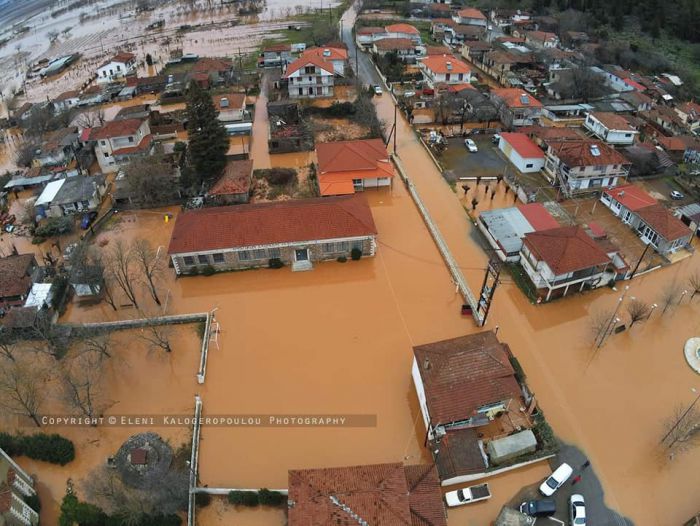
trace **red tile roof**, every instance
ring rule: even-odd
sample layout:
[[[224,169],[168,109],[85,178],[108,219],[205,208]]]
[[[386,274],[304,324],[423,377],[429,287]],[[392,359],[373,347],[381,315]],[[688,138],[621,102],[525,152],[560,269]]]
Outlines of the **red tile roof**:
[[[687,149],[693,149],[700,152],[700,138],[689,135],[682,135],[680,136],[675,136],[671,137],[659,136],[657,139],[658,143],[667,151],[678,151],[683,152]]]
[[[389,51],[392,50],[412,50],[415,48],[415,44],[410,39],[400,38],[387,38],[379,40],[374,43],[375,47],[378,49]]]
[[[357,31],[356,31],[358,35],[370,35],[379,33],[383,33],[385,32],[385,28],[379,27],[362,27],[357,29]]]
[[[236,109],[240,109],[244,108],[246,97],[245,93],[225,93],[221,94],[217,94],[212,96],[213,101],[215,108],[219,111],[224,111]],[[222,107],[221,102],[224,97],[228,100],[228,107]]]
[[[535,158],[544,159],[545,156],[543,151],[524,133],[509,133],[505,132],[501,134],[501,138],[505,141],[510,144],[513,149],[524,159],[528,159]]]
[[[495,95],[504,101],[508,108],[526,108],[530,107],[535,108],[542,107],[543,104],[523,90],[518,88],[497,88],[490,91]],[[523,102],[527,99],[527,103]]]
[[[287,78],[297,71],[309,65],[313,65],[331,74],[334,74],[334,69],[333,64],[313,55],[309,56],[302,56],[288,65],[283,78]]]
[[[676,217],[667,209],[660,204],[656,204],[639,209],[634,213],[658,234],[668,241],[672,241],[684,237],[689,237],[692,233],[688,227],[681,220]]]
[[[611,112],[591,112],[590,115],[600,122],[609,130],[630,131],[635,131],[634,127],[630,125],[629,121],[624,116]]]
[[[612,165],[625,165],[630,163],[624,156],[601,141],[589,140],[575,140],[565,141],[549,140],[547,143],[553,153],[563,162],[570,167]],[[598,155],[593,154],[598,151]]]
[[[370,209],[364,196],[359,195],[297,200],[257,204],[207,208],[183,212],[177,218],[168,250],[168,254],[195,253],[205,251],[284,243],[376,235],[377,231]]]
[[[35,256],[32,254],[21,254],[0,258],[0,299],[23,295],[28,293],[32,286],[32,281],[28,273],[31,266],[36,264]]]
[[[238,160],[227,162],[222,175],[218,181],[212,187],[207,194],[211,195],[227,195],[247,193],[250,189],[253,167],[253,160]]]
[[[482,20],[486,20],[486,16],[479,10],[475,8],[466,8],[458,11],[458,16],[461,18],[466,18]]]
[[[554,228],[558,228],[560,226],[556,219],[552,216],[545,206],[541,203],[529,203],[527,204],[520,204],[516,206],[521,213],[535,230],[538,231]]]
[[[317,144],[316,148],[319,171],[319,184],[321,195],[340,195],[354,193],[352,179],[383,178],[394,176],[394,170],[384,143],[381,139],[342,141]]]
[[[440,55],[449,55],[451,52],[449,48],[445,46],[426,46],[426,52],[427,56]]]
[[[610,263],[608,256],[580,226],[568,226],[525,234],[524,243],[538,260],[546,262],[555,275],[560,275]]]
[[[433,425],[444,424],[472,417],[480,407],[505,400],[520,398],[521,393],[505,348],[492,331],[478,333],[414,347],[414,354],[425,392],[428,411]]]
[[[224,73],[232,69],[232,62],[228,59],[204,57],[197,60],[192,69],[192,72],[208,72],[215,71],[219,73]]]
[[[329,61],[348,60],[348,52],[346,48],[336,47],[325,46],[327,47],[311,48],[303,52],[300,58],[311,57],[316,57],[325,61]]]
[[[93,128],[89,138],[92,140],[96,140],[113,138],[134,135],[140,127],[144,121],[141,119],[132,118],[134,119],[125,119],[110,121],[106,122],[102,127],[97,128]]]
[[[525,33],[527,37],[533,40],[538,41],[545,42],[549,41],[550,42],[558,40],[557,35],[553,33],[540,31],[529,31]]]
[[[263,49],[263,52],[282,52],[286,51],[289,52],[291,49],[291,45],[287,43],[280,43],[268,46]]]
[[[421,61],[427,69],[437,74],[460,74],[470,74],[471,71],[468,65],[455,57],[450,55],[432,55],[425,58]]]
[[[386,32],[391,33],[402,33],[419,35],[421,33],[418,29],[411,25],[403,23],[398,23],[400,24],[395,24],[389,25],[385,27]]]
[[[657,200],[650,195],[640,187],[632,184],[621,186],[604,190],[604,194],[608,195],[617,201],[630,211],[635,211],[640,209],[657,203]]]
[[[102,67],[109,64],[113,62],[122,63],[127,63],[135,59],[135,55],[131,53],[125,52],[120,52],[115,55],[110,59],[101,64],[99,67]]]
[[[289,470],[289,500],[292,504],[288,511],[288,526],[357,526],[360,520],[372,525],[395,526],[447,526],[438,476],[435,467],[428,465],[404,466],[399,463],[317,469]]]

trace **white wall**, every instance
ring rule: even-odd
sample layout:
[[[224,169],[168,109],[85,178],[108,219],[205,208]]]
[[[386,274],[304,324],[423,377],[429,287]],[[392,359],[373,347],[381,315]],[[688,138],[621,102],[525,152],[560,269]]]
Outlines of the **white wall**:
[[[505,139],[501,138],[499,142],[499,148],[517,169],[522,173],[530,173],[539,172],[544,166],[544,156],[540,158],[523,158]]]
[[[418,399],[421,412],[426,430],[427,431],[429,427],[429,415],[427,407],[427,401],[418,365],[414,355],[412,367],[412,376]]]

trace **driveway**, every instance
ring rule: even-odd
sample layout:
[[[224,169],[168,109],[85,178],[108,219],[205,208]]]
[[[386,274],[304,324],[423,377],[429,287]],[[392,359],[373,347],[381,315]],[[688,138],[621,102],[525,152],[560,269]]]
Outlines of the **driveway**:
[[[569,445],[562,445],[560,452],[556,457],[550,460],[552,471],[565,461],[575,469],[572,476],[553,496],[557,506],[557,512],[554,517],[569,525],[569,499],[572,494],[582,494],[585,500],[587,519],[587,524],[598,526],[633,526],[632,521],[607,508],[604,501],[604,493],[596,474],[594,465],[581,469],[586,460],[586,456],[577,447]],[[517,510],[521,502],[531,499],[539,499],[543,498],[538,489],[540,483],[525,488],[508,504]],[[555,520],[538,519],[537,524],[556,524]],[[572,482],[577,475],[581,475],[581,480],[573,486]]]

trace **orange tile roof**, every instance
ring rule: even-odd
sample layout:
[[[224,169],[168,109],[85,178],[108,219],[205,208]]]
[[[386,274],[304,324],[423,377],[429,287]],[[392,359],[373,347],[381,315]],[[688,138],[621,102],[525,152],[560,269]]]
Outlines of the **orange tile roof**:
[[[438,74],[456,73],[469,74],[471,71],[468,65],[455,57],[446,55],[432,55],[422,59],[422,62],[426,68],[435,73]]]
[[[329,61],[340,60],[347,60],[348,56],[348,52],[346,49],[337,47],[323,47],[319,48],[310,48],[303,52],[300,58],[307,57],[317,57],[323,60]]]
[[[625,157],[616,150],[608,146],[602,141],[583,139],[581,140],[575,140],[561,141],[553,140],[547,141],[547,145],[551,148],[552,152],[563,162],[570,167],[612,165],[629,165],[630,163]],[[594,155],[593,150],[597,149],[599,155]]]
[[[492,90],[492,93],[502,99],[509,108],[524,108],[531,107],[535,108],[543,106],[542,103],[523,90],[518,88],[497,88]],[[523,103],[526,97],[528,102],[527,104]]]
[[[466,419],[476,414],[477,409],[483,406],[509,399],[519,399],[522,395],[504,345],[496,337],[492,330],[412,347],[425,392],[427,408],[433,425],[445,424]]]
[[[512,146],[512,147],[523,159],[538,158],[544,159],[545,156],[543,151],[524,133],[509,133],[505,132],[501,134],[501,138]]]
[[[681,220],[676,217],[667,209],[660,204],[656,204],[639,209],[635,213],[640,218],[658,234],[668,241],[672,241],[681,238],[690,236],[692,232]]]
[[[384,51],[393,50],[411,50],[415,48],[415,44],[410,39],[400,38],[387,38],[376,41],[374,44],[377,49],[386,50]]]
[[[469,18],[473,19],[486,20],[486,16],[479,10],[475,8],[466,8],[458,11],[458,16],[461,18]]]
[[[307,50],[296,60],[288,65],[284,77],[287,78],[292,74],[302,68],[310,64],[314,65],[330,73],[336,73],[331,61],[343,60],[347,60],[348,54],[347,50],[340,48],[328,48],[311,48]],[[324,52],[329,53],[324,56]]]
[[[207,194],[211,195],[226,195],[247,193],[250,190],[253,167],[253,160],[244,160],[228,161],[220,178],[212,187]]]
[[[381,33],[385,32],[385,28],[379,27],[371,27],[365,26],[367,27],[362,27],[357,29],[357,31],[356,31],[358,35],[369,35],[374,34]]]
[[[556,276],[610,263],[609,257],[587,233],[580,226],[568,226],[535,232],[527,233],[524,239],[524,243],[538,260],[545,262]]]
[[[13,255],[0,258],[0,298],[7,298],[26,294],[32,286],[32,280],[29,274],[29,269],[37,263],[34,254],[21,254],[19,255]]]
[[[598,120],[600,122],[609,130],[630,131],[634,131],[634,128],[630,125],[628,120],[624,116],[611,112],[591,112],[591,116]]]
[[[294,503],[288,510],[288,526],[353,526],[364,520],[366,524],[392,526],[446,526],[445,512],[437,469],[432,465],[413,465],[405,466],[400,463],[296,470],[289,470],[289,500]]]
[[[204,57],[197,60],[192,69],[193,72],[208,72],[212,71],[223,72],[229,71],[232,67],[232,62],[227,59],[208,57]]]
[[[246,96],[244,93],[225,93],[223,94],[217,94],[212,96],[214,105],[218,111],[234,109],[239,109],[243,108],[245,104]],[[226,98],[228,101],[228,107],[221,107],[221,99]]]
[[[385,27],[386,32],[391,33],[402,33],[419,35],[420,31],[412,25],[403,23],[398,23],[400,24],[395,24],[389,25]]]
[[[319,184],[322,195],[332,195],[353,193],[352,179],[383,178],[394,176],[394,170],[385,146],[381,139],[371,139],[368,140],[342,141],[318,144],[316,148],[319,170]]]
[[[93,128],[90,136],[90,140],[96,140],[113,138],[127,136],[135,134],[144,121],[141,119],[126,119],[110,121],[106,122],[101,128]]]
[[[178,215],[168,249],[168,254],[184,254],[215,250],[271,245],[284,243],[376,235],[377,231],[369,205],[362,193],[357,195],[283,201],[266,203],[205,208],[183,212]]]
[[[645,207],[657,204],[657,200],[650,195],[640,187],[632,184],[619,186],[613,188],[604,190],[604,194],[608,195],[620,203],[626,208],[631,211],[635,211]]]

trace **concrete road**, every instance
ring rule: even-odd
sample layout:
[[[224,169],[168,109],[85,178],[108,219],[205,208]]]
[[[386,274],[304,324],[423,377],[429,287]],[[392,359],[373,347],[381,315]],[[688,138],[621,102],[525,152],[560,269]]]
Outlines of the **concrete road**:
[[[357,16],[356,7],[354,5],[346,11],[341,18],[341,37],[343,42],[348,46],[349,52],[349,61],[356,74],[364,85],[381,85],[382,83],[380,78],[370,59],[369,54],[358,50],[353,35],[352,30]]]

